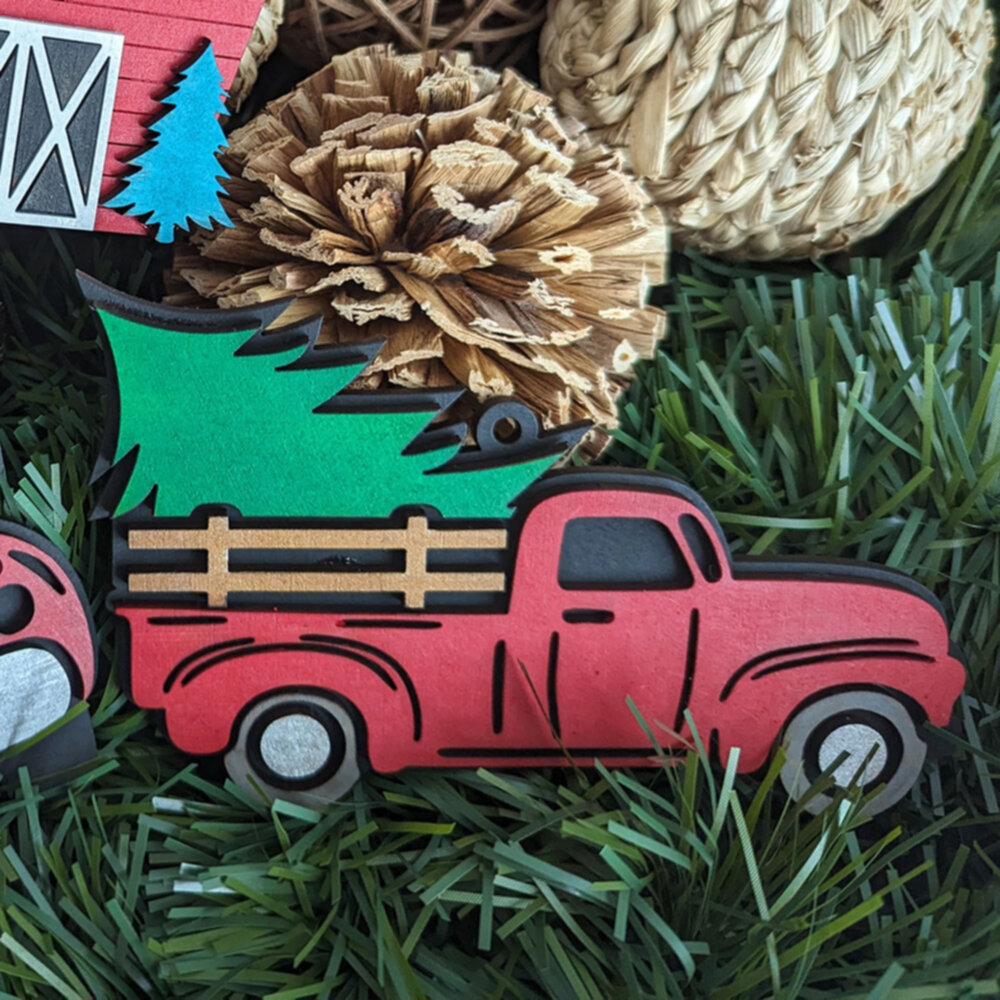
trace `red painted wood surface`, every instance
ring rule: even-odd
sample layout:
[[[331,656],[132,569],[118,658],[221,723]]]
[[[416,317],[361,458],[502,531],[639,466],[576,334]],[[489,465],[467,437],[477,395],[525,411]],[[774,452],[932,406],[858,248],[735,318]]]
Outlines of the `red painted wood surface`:
[[[127,165],[123,162],[149,143],[145,124],[160,111],[159,99],[166,93],[179,68],[186,64],[206,38],[211,40],[227,88],[231,83],[257,18],[263,0],[172,0],[87,0],[3,0],[3,16],[120,33],[124,36],[123,57],[101,193],[104,198],[116,188]],[[135,233],[146,231],[136,219],[99,207],[96,228],[101,231]]]
[[[79,583],[70,577],[60,559],[46,551],[42,539],[36,545],[25,530],[0,523],[0,588],[12,586],[25,588],[31,596],[33,614],[20,630],[0,632],[0,654],[6,649],[39,645],[50,650],[54,648],[59,659],[78,672],[82,697],[86,697],[92,690],[95,674],[95,646],[91,620]]]
[[[430,612],[360,613],[270,609],[209,611],[146,604],[116,608],[130,626],[132,696],[140,706],[164,710],[169,736],[183,750],[201,755],[225,749],[240,711],[266,693],[290,689],[327,690],[352,703],[366,724],[369,760],[379,772],[411,766],[510,766],[566,763],[559,742],[583,765],[595,759],[637,766],[651,761],[646,739],[626,702],[631,699],[665,747],[679,747],[690,736],[682,712],[689,710],[705,742],[715,744],[723,761],[732,747],[740,747],[740,771],[752,771],[764,763],[785,723],[804,702],[822,692],[878,685],[913,700],[935,725],[945,725],[965,681],[964,667],[951,650],[946,623],[932,601],[909,583],[869,567],[843,572],[783,567],[780,577],[731,561],[708,514],[681,497],[649,488],[648,477],[632,488],[574,489],[544,497],[528,512],[522,528],[505,613]],[[559,583],[560,545],[569,520],[594,516],[654,519],[670,530],[691,570],[692,583],[675,589],[564,589]],[[699,519],[716,549],[719,571],[706,574],[684,540],[682,516]]]

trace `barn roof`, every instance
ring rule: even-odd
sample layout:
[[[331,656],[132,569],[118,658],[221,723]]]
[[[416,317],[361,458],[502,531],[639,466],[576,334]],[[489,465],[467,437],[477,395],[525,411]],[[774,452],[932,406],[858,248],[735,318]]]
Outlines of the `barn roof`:
[[[230,86],[259,14],[263,0],[62,0],[3,0],[3,15],[13,18],[115,32],[125,38],[101,193],[104,198],[117,186],[130,158],[148,144],[146,125],[160,110],[160,101],[180,68],[191,59],[205,39],[211,39],[225,86]],[[95,227],[102,231],[141,233],[145,228],[135,219],[100,206]]]

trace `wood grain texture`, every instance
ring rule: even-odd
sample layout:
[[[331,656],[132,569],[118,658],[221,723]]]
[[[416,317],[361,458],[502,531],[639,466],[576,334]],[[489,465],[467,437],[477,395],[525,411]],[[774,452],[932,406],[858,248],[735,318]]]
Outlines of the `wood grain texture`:
[[[507,543],[506,529],[437,530],[428,528],[425,518],[411,518],[406,529],[340,529],[272,528],[230,529],[226,517],[209,518],[207,529],[136,529],[129,532],[129,547],[136,550],[179,549],[201,549],[207,547],[212,536],[222,530],[230,549],[253,549],[270,550],[293,549],[359,549],[363,550],[406,549],[416,539],[421,539],[429,548],[446,550],[476,548],[505,548]]]
[[[507,547],[506,529],[439,530],[430,528],[425,517],[410,517],[404,529],[382,529],[230,528],[227,516],[210,517],[204,529],[164,528],[133,528],[127,535],[130,550],[205,551],[207,559],[205,572],[134,572],[127,577],[130,594],[196,593],[205,595],[210,608],[226,607],[230,593],[403,593],[407,609],[423,609],[428,592],[502,592],[507,584],[504,573],[467,571],[439,572],[428,570],[427,555],[431,550],[500,549]],[[230,571],[229,554],[236,550],[402,550],[407,556],[403,572]]]

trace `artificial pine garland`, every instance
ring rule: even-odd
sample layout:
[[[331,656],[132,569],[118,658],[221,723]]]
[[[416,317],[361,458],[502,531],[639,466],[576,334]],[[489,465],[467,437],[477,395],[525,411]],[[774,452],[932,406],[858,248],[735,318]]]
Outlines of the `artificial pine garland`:
[[[953,753],[932,763],[916,794],[887,816],[862,823],[850,799],[812,819],[787,802],[772,771],[756,784],[709,765],[701,752],[661,772],[417,773],[371,780],[321,816],[287,804],[266,808],[172,751],[153,719],[131,706],[112,677],[92,708],[102,755],[64,788],[38,790],[22,780],[0,798],[0,980],[6,995],[33,997],[686,997],[956,997],[1000,994],[1000,856],[994,776],[1000,766],[996,656],[1000,617],[1000,390],[996,389],[1000,355],[1000,105],[992,103],[962,158],[921,205],[867,248],[868,258],[760,272],[676,254],[666,300],[673,328],[657,359],[643,366],[623,405],[614,460],[678,471],[707,494],[736,546],[750,552],[805,552],[873,558],[909,570],[942,597],[969,658],[970,683],[959,727],[938,737]],[[7,232],[0,233],[0,282],[7,336],[0,389],[0,447],[7,473],[0,491],[1,514],[35,527],[70,551],[95,603],[105,664],[117,648],[105,610],[107,527],[87,519],[93,504],[88,481],[99,435],[104,374],[91,322],[71,276],[75,265],[134,294],[155,295],[165,260],[136,257],[133,242]]]

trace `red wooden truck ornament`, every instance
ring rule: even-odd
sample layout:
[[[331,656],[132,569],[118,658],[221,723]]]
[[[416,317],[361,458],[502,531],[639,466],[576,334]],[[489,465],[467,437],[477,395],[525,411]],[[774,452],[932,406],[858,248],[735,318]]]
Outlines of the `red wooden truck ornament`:
[[[224,365],[201,382],[187,360],[175,374],[173,337],[193,337],[204,357],[213,343],[224,347],[234,372],[255,372],[263,363],[282,403],[281,380],[293,375],[342,383],[340,356],[300,329],[260,334],[274,313],[171,310],[129,299],[86,279],[83,288],[102,316],[120,379],[136,387],[127,344],[134,336],[164,393],[174,377],[188,379],[191,404],[203,419],[213,413],[212,392],[226,393],[230,420],[212,425],[207,445],[182,420],[145,424],[146,441],[138,439],[133,414],[148,415],[148,398],[127,398],[112,407],[106,466],[110,468],[108,512],[116,513],[114,610],[127,623],[133,700],[143,707],[162,710],[170,740],[193,755],[223,754],[229,775],[245,788],[310,804],[340,798],[368,767],[388,774],[408,767],[522,767],[597,761],[638,767],[657,762],[627,700],[652,727],[665,750],[690,745],[689,717],[722,762],[738,747],[741,773],[760,769],[782,741],[788,754],[782,777],[791,795],[800,797],[823,771],[841,785],[881,786],[869,808],[888,809],[914,784],[926,753],[922,723],[947,724],[966,675],[934,596],[900,573],[870,565],[820,561],[771,562],[733,556],[705,501],[680,481],[656,473],[605,468],[551,471],[517,492],[511,509],[482,493],[510,463],[562,450],[575,439],[569,429],[541,434],[526,408],[503,402],[478,421],[474,442],[406,487],[413,495],[393,496],[405,473],[376,473],[386,441],[366,440],[370,463],[338,461],[338,448],[352,452],[351,421],[397,412],[405,399],[349,391],[310,401],[301,425],[272,427],[289,456],[276,500],[297,514],[280,517],[255,491],[249,472],[259,457],[260,476],[273,475],[265,433],[254,426],[255,412],[269,408],[267,381],[243,383],[258,395],[230,393]],[[197,480],[202,460],[215,474],[209,494],[187,499],[167,469],[144,480],[124,507],[115,498],[128,496],[128,470],[145,469],[143,451],[172,456],[171,448],[189,448],[185,472]],[[467,430],[437,423],[392,459],[400,463],[470,439]],[[296,468],[305,482],[320,461],[328,509],[304,514],[297,494]],[[425,483],[452,474],[446,493],[463,499],[449,514],[423,500]],[[340,427],[322,455],[296,454],[297,441]],[[240,452],[233,443],[249,423],[250,436]],[[808,808],[819,809],[830,796],[814,796]],[[164,354],[150,357],[160,336]]]
[[[27,766],[34,779],[49,776],[90,759],[96,751],[90,718],[84,711],[67,720],[64,716],[91,693],[95,676],[96,642],[92,619],[82,584],[64,556],[48,540],[16,524],[0,520],[0,736],[0,752],[15,751],[0,763],[0,771],[6,779],[14,776],[19,766]]]

